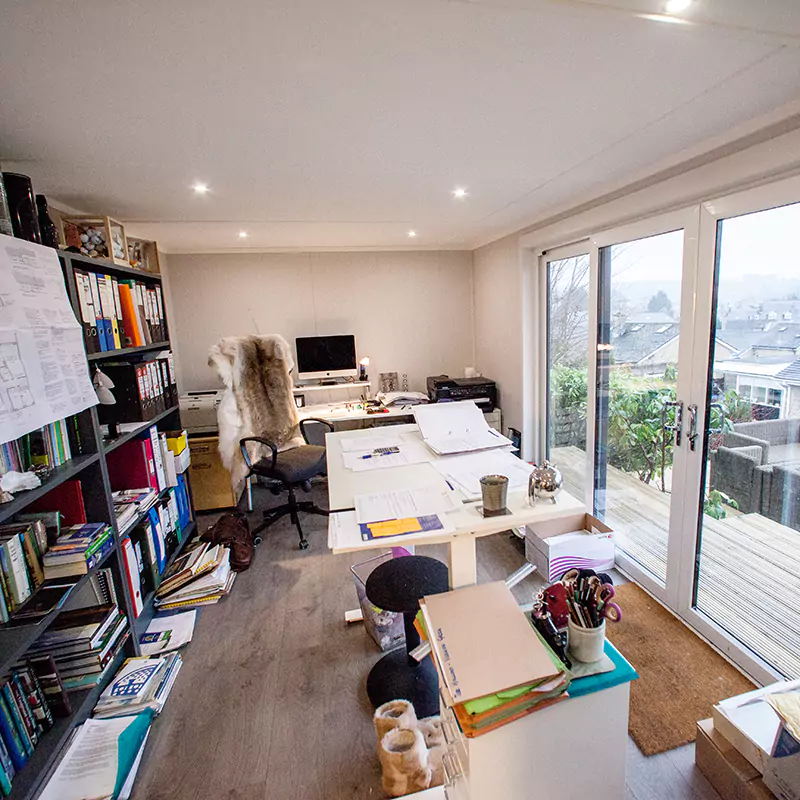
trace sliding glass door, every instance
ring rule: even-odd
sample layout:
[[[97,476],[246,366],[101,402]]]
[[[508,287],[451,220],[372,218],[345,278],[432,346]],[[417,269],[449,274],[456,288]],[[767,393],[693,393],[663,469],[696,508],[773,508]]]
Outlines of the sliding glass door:
[[[587,459],[587,400],[590,282],[590,261],[588,252],[580,252],[584,247],[560,249],[546,254],[542,261],[545,273],[547,304],[546,359],[547,367],[546,414],[547,423],[546,440],[546,457],[558,465],[564,478],[564,487],[576,497],[583,498],[590,483],[590,464]]]
[[[713,642],[734,654],[755,674],[765,668],[792,678],[800,678],[800,256],[795,248],[800,222],[800,202],[773,207],[784,190],[787,198],[800,201],[800,187],[794,181],[781,188],[754,191],[707,206],[704,231],[712,274],[710,313],[697,322],[705,326],[705,356],[709,365],[706,397],[697,412],[706,422],[697,439],[697,452],[702,455],[701,488],[696,496],[699,503],[691,582],[685,610]]]
[[[614,230],[595,238],[597,267],[596,326],[593,391],[594,438],[593,504],[595,514],[614,529],[618,562],[628,573],[666,603],[677,603],[680,521],[672,509],[681,507],[683,452],[681,385],[688,386],[691,330],[691,297],[695,279],[696,215],[686,214]],[[683,307],[688,301],[688,321]]]

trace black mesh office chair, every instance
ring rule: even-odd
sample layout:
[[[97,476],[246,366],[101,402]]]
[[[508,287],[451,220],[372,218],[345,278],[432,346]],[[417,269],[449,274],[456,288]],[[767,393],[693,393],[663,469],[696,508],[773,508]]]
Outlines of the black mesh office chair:
[[[248,478],[256,475],[272,482],[272,489],[276,494],[283,489],[288,490],[288,503],[264,511],[263,520],[252,532],[256,545],[261,542],[261,532],[288,513],[298,531],[300,538],[299,548],[303,551],[309,546],[303,533],[299,518],[299,512],[328,516],[329,512],[316,506],[312,501],[297,501],[296,490],[310,491],[312,478],[327,473],[326,453],[323,445],[308,443],[312,441],[324,441],[324,432],[321,437],[319,432],[333,431],[333,426],[325,420],[311,418],[300,421],[301,433],[307,444],[280,452],[274,444],[261,437],[249,437],[241,439],[239,443],[244,460],[249,470]],[[253,462],[246,446],[250,441],[261,444],[271,449],[271,455]]]

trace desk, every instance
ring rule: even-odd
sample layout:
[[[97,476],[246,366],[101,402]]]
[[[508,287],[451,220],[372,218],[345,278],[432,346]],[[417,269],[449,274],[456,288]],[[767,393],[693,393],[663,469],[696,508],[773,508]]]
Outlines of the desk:
[[[529,524],[562,517],[585,511],[585,505],[564,491],[558,494],[558,502],[540,501],[532,507],[528,502],[526,492],[509,492],[508,507],[511,513],[505,516],[484,518],[478,509],[478,503],[462,503],[461,507],[447,516],[455,528],[453,533],[432,532],[411,534],[392,537],[384,542],[362,541],[359,535],[338,536],[334,519],[329,522],[329,547],[336,553],[374,549],[378,547],[441,543],[449,544],[450,587],[456,588],[477,583],[476,538]],[[427,462],[396,467],[357,472],[344,468],[341,442],[346,438],[371,435],[369,431],[343,431],[326,434],[330,512],[353,510],[355,495],[397,489],[409,489],[438,484],[447,489],[445,478],[431,465],[439,457],[425,448],[430,457]],[[417,425],[394,425],[391,430],[422,442]]]

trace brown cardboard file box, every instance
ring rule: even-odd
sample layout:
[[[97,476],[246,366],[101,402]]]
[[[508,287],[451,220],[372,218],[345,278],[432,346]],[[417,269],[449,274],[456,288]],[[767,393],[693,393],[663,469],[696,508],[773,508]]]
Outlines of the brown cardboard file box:
[[[713,719],[698,721],[695,754],[696,764],[723,800],[774,800],[774,796],[764,785],[759,773],[735,748],[727,739],[714,729]]]
[[[221,508],[228,508],[236,505],[238,500],[231,487],[230,474],[223,464],[218,451],[218,436],[189,438],[189,448],[191,455],[191,464],[190,471],[194,509],[200,511]]]

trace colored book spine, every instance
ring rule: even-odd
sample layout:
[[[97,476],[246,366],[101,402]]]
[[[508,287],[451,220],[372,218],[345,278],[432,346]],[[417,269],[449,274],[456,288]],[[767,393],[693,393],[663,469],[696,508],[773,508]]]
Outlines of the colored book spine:
[[[16,773],[9,751],[1,735],[0,736],[0,765],[7,776],[10,784],[10,782],[14,777]]]
[[[9,682],[7,682],[3,685],[2,692],[3,699],[11,715],[16,730],[24,748],[26,754],[29,758],[33,751],[33,744],[29,735]]]
[[[27,749],[17,730],[13,717],[2,692],[0,692],[0,733],[7,748],[15,769],[18,771],[22,769],[27,762],[29,757]]]

